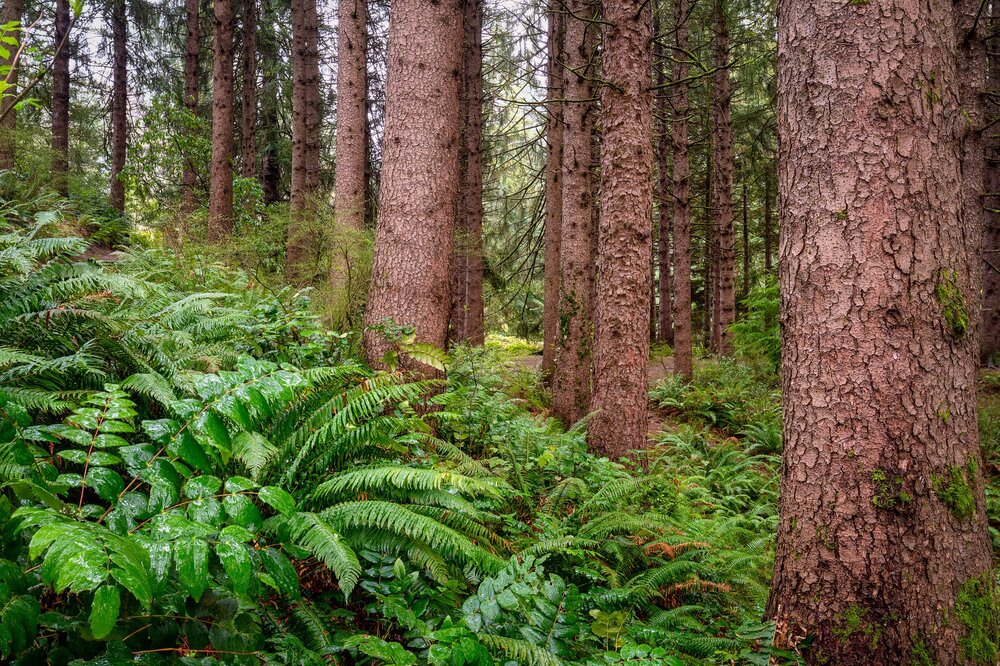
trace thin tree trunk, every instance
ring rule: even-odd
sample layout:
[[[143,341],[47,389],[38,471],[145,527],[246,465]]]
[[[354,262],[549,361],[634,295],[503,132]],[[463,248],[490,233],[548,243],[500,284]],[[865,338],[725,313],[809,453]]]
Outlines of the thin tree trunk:
[[[688,0],[674,0],[676,57],[674,70],[672,136],[673,160],[673,266],[674,290],[673,316],[674,372],[686,380],[692,379],[691,265],[690,167],[689,160],[688,116],[689,110],[688,64],[686,60],[688,47]]]
[[[646,0],[604,0],[602,4],[604,25],[602,77],[606,82],[601,91],[601,202],[594,358],[594,387],[592,407],[596,412],[589,430],[590,448],[614,458],[646,447],[647,435],[650,276],[653,160],[653,102],[649,84],[651,61],[651,6]]]
[[[292,163],[290,212],[286,252],[285,275],[287,280],[294,283],[307,283],[314,277],[311,265],[316,258],[317,230],[316,220],[319,167],[318,163],[319,97],[318,90],[320,82],[318,63],[318,20],[316,0],[293,0],[291,4],[292,22],[292,56],[293,78],[292,107]]]
[[[371,289],[365,319],[364,345],[367,359],[374,367],[384,367],[383,357],[395,347],[382,331],[371,328],[389,323],[413,328],[416,342],[445,346],[450,310],[450,281],[457,199],[460,110],[459,99],[463,14],[459,0],[440,0],[430,3],[419,0],[394,0],[391,8],[385,127],[380,196]]]
[[[751,278],[751,253],[748,208],[748,198],[746,181],[744,180],[741,190],[742,208],[742,278],[740,300],[744,304],[749,294]]]
[[[459,154],[459,197],[456,223],[455,254],[452,272],[452,303],[449,340],[482,346],[485,338],[484,320],[482,235],[483,209],[483,160],[482,137],[483,116],[482,41],[482,0],[462,0],[464,16],[464,38],[462,83],[461,142]]]
[[[281,88],[275,74],[279,66],[279,56],[274,29],[273,12],[268,6],[264,4],[265,29],[261,31],[258,39],[262,73],[260,116],[261,138],[264,144],[261,150],[261,180],[264,202],[269,205],[281,199],[282,170],[282,161],[279,152],[279,143],[281,139],[279,124],[279,112],[281,104]]]
[[[892,0],[875,5],[844,6],[834,13],[815,3],[779,0],[778,110],[783,432],[781,516],[769,616],[790,636],[813,635],[808,661],[836,664],[983,664],[997,661],[995,603],[977,431],[975,301],[980,292],[977,269],[980,221],[964,217],[960,135],[968,128],[960,110],[961,66],[957,66],[952,1],[936,0],[915,4]]]
[[[357,233],[364,228],[366,199],[368,151],[367,136],[367,11],[366,0],[341,0],[338,12],[338,60],[335,191],[335,226],[340,232],[334,242],[331,276],[332,289],[344,305],[345,319],[350,317],[355,296],[358,265],[355,251],[358,245]]]
[[[199,12],[200,0],[186,0],[185,5],[187,34],[185,44],[184,67],[184,107],[193,119],[198,115],[199,105],[200,57],[201,24]],[[184,162],[182,170],[182,213],[189,214],[197,208],[197,196],[198,178],[193,161],[188,157]]]
[[[729,69],[729,35],[724,0],[714,0],[715,48],[715,63],[716,71],[713,77],[714,179],[714,212],[716,228],[715,241],[716,317],[713,321],[713,335],[716,351],[723,356],[732,355],[732,335],[730,327],[735,320],[735,254],[733,188],[733,173],[734,163],[732,141],[731,102],[731,87]]]
[[[704,346],[713,353],[718,351],[717,340],[714,336],[713,322],[718,320],[716,309],[718,302],[715,283],[716,267],[715,234],[715,219],[713,209],[713,159],[712,136],[706,149],[706,165],[704,189],[704,207],[703,270],[703,280],[704,290],[702,331]]]
[[[547,141],[545,194],[546,198],[544,241],[543,343],[542,378],[549,384],[554,376],[556,358],[560,337],[559,301],[560,295],[560,243],[562,219],[562,170],[563,148],[564,46],[565,15],[560,0],[550,0],[548,14],[548,76],[546,137]]]
[[[564,50],[566,58],[562,170],[562,220],[560,243],[559,345],[552,385],[554,415],[569,426],[589,412],[591,392],[591,364],[593,352],[592,296],[595,270],[595,210],[593,161],[594,157],[594,125],[596,112],[593,81],[596,75],[595,54],[598,24],[585,20],[595,16],[597,7],[588,0],[568,0],[564,31]]]
[[[257,17],[257,7],[256,0],[243,0],[242,87],[241,114],[241,176],[245,178],[256,178],[257,174]]]
[[[0,171],[13,169],[16,151],[16,109],[7,110],[13,103],[18,93],[18,67],[10,71],[8,83],[10,87],[5,91],[5,96],[0,102],[0,112],[8,112],[0,123]],[[23,11],[23,0],[4,0],[2,12],[0,19],[5,25],[15,22],[20,22]],[[16,52],[16,48],[7,47],[10,53],[9,57],[0,60],[0,66],[10,67]],[[25,37],[19,32],[11,32],[6,35],[15,37],[20,41]]]
[[[111,206],[119,212],[124,212],[125,206],[124,184],[120,179],[120,175],[126,164],[127,154],[127,23],[125,0],[113,0],[111,21],[113,37],[113,80],[111,128],[112,132],[110,193],[109,199]]]
[[[70,76],[70,48],[58,49],[70,27],[70,11],[69,0],[56,0],[54,44],[57,51],[53,67],[52,100],[52,148],[53,152],[52,173],[53,184],[57,192],[65,196],[68,192],[69,130]]]
[[[233,76],[234,63],[233,44],[233,13],[232,0],[214,0],[213,26],[214,34],[212,116],[212,142],[208,234],[209,241],[221,241],[229,238],[233,230],[233,165],[234,143]]]
[[[773,173],[774,165],[772,161],[765,166],[764,177],[764,213],[763,226],[764,260],[765,272],[768,276],[772,275],[773,269],[773,195],[775,186]]]
[[[658,226],[657,260],[659,276],[658,287],[659,315],[657,340],[672,345],[674,341],[671,283],[671,235],[673,204],[670,166],[671,138],[668,131],[668,117],[670,113],[669,91],[665,88],[667,60],[662,46],[658,40],[654,45],[654,61],[656,69],[657,96],[656,101],[656,122]],[[657,19],[654,34],[659,35]],[[677,53],[677,59],[686,57],[683,53]]]

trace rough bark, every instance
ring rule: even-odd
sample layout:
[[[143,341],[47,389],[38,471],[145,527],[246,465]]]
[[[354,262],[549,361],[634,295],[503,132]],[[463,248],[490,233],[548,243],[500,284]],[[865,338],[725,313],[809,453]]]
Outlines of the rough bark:
[[[70,11],[69,0],[56,0],[54,32],[54,47],[57,51],[53,66],[52,97],[52,178],[55,189],[64,196],[68,194],[69,125],[70,83],[70,49],[66,47],[58,49],[70,27]]]
[[[732,355],[732,335],[730,327],[735,320],[735,256],[733,182],[734,159],[732,137],[731,102],[732,97],[729,66],[729,33],[724,0],[714,0],[713,10],[715,30],[714,63],[716,70],[713,76],[713,170],[714,215],[715,223],[715,289],[716,299],[713,311],[713,337],[715,350],[722,355]]]
[[[981,346],[980,360],[982,364],[996,365],[1000,351],[1000,211],[1000,144],[1000,136],[995,129],[986,133],[986,167],[984,239],[983,255],[984,259]],[[1000,54],[992,51],[988,57],[988,88],[993,91],[1000,90]],[[994,8],[990,23],[991,32],[996,32],[1000,27],[1000,13]],[[1000,114],[1000,106],[994,103],[990,109],[993,118]]]
[[[354,296],[357,267],[353,252],[358,242],[352,235],[364,228],[366,199],[368,148],[366,137],[367,119],[367,13],[366,0],[342,0],[339,4],[336,151],[335,192],[335,223],[337,228],[343,231],[342,238],[335,239],[331,281],[334,292],[342,295],[345,303]]]
[[[550,0],[548,14],[548,72],[546,146],[546,176],[545,191],[546,201],[544,234],[543,339],[542,377],[548,384],[553,377],[560,333],[559,324],[560,270],[560,242],[562,219],[563,98],[564,94],[564,55],[563,50],[565,17],[560,0]]]
[[[657,185],[658,219],[657,263],[659,280],[657,286],[659,306],[658,310],[657,341],[673,345],[674,338],[672,309],[671,276],[671,238],[672,216],[674,204],[671,189],[671,174],[670,167],[671,139],[668,128],[670,112],[669,91],[665,88],[667,59],[661,44],[658,40],[653,46],[657,88],[656,109]],[[654,27],[654,35],[658,35],[660,31]],[[682,53],[677,58],[685,57]]]
[[[996,662],[981,637],[995,638],[995,617],[955,607],[957,594],[989,601],[975,581],[990,569],[991,552],[987,534],[977,428],[975,302],[978,296],[979,222],[964,216],[960,136],[965,130],[960,104],[952,2],[939,0],[915,4],[898,0],[833,7],[819,3],[779,0],[778,81],[780,264],[782,335],[783,456],[779,536],[769,614],[786,635],[814,635],[809,659],[838,664],[934,663],[942,665]],[[962,617],[981,623],[978,659],[959,640],[970,631]]]
[[[432,4],[421,0],[395,0],[391,8],[382,168],[372,281],[365,319],[364,348],[368,360],[374,367],[383,367],[383,356],[395,346],[377,327],[389,321],[413,328],[416,342],[445,346],[450,310],[450,280],[457,195],[460,111],[459,94],[463,14],[459,0],[440,0]]]
[[[200,52],[201,29],[199,12],[200,4],[199,0],[185,0],[186,32],[184,63],[184,95],[183,104],[188,113],[193,117],[197,116],[199,108]],[[187,158],[182,167],[182,213],[189,214],[197,208],[197,193],[198,181],[195,165]]]
[[[604,27],[602,62],[601,119],[603,134],[601,145],[601,208],[598,247],[598,272],[594,358],[594,390],[591,408],[596,412],[589,429],[591,448],[613,458],[645,447],[647,430],[650,274],[653,164],[652,97],[648,80],[651,66],[651,7],[647,0],[604,0],[602,4]]]
[[[12,169],[14,165],[16,149],[16,110],[11,109],[0,123],[0,171]],[[4,0],[0,21],[4,24],[20,21],[23,13],[23,0]],[[9,87],[4,98],[0,103],[0,112],[6,111],[12,104],[18,93],[18,68],[14,68],[7,76]],[[8,58],[0,59],[0,66],[11,66],[17,48],[9,48],[10,54]],[[7,33],[21,40],[24,36],[19,32]]]
[[[484,320],[482,235],[483,211],[483,156],[482,133],[483,126],[482,29],[482,0],[463,0],[464,30],[461,125],[461,144],[459,154],[459,195],[452,274],[452,303],[449,340],[482,346],[485,338]]]
[[[564,50],[566,62],[564,85],[562,179],[563,183],[560,246],[559,344],[552,384],[553,414],[568,426],[587,414],[590,405],[593,328],[591,316],[596,247],[595,228],[594,126],[596,111],[593,82],[596,77],[595,52],[598,24],[588,20],[596,15],[597,6],[587,0],[570,0],[565,3]]]
[[[292,154],[290,212],[287,236],[285,272],[286,279],[294,283],[308,282],[313,276],[311,264],[318,238],[315,220],[317,191],[319,183],[318,147],[319,113],[318,18],[316,0],[293,0],[291,4],[293,89],[292,94]]]
[[[124,184],[119,177],[126,164],[127,152],[127,23],[125,0],[113,0],[111,20],[113,43],[113,80],[111,130],[111,173],[109,202],[114,209],[124,213],[125,205]]]
[[[213,19],[213,83],[212,106],[212,140],[208,232],[208,240],[218,241],[230,238],[233,228],[233,167],[234,145],[233,76],[234,65],[233,42],[233,13],[232,0],[215,0]]]
[[[674,6],[676,58],[674,69],[672,137],[673,209],[673,269],[674,291],[673,316],[674,372],[689,381],[692,376],[691,268],[690,168],[689,159],[688,115],[689,111],[688,68],[685,54],[688,48],[688,0],[675,0]]]
[[[241,146],[241,176],[245,178],[255,178],[257,173],[257,22],[258,13],[256,0],[243,0],[242,29],[243,33],[242,52]]]

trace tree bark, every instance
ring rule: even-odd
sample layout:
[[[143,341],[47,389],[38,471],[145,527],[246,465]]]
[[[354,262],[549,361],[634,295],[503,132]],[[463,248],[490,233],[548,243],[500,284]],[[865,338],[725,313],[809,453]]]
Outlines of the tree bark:
[[[556,357],[560,336],[559,300],[560,296],[560,244],[563,200],[562,193],[563,125],[564,69],[564,36],[565,16],[560,0],[550,0],[548,12],[548,72],[546,144],[546,175],[545,192],[546,200],[544,238],[543,321],[543,341],[542,376],[547,384],[551,383],[555,370]]]
[[[53,184],[57,192],[64,196],[68,195],[69,126],[70,82],[70,48],[66,47],[58,49],[70,27],[70,11],[69,0],[56,0],[55,17],[54,45],[57,51],[53,65],[52,102],[52,148],[53,152],[52,173]]]
[[[692,379],[691,265],[690,177],[688,123],[689,104],[688,97],[688,64],[686,60],[688,47],[688,0],[674,0],[676,59],[674,69],[672,136],[673,162],[673,268],[674,290],[673,315],[674,372],[686,380]]]
[[[318,146],[319,114],[318,18],[316,0],[293,0],[291,4],[292,22],[292,65],[293,69],[291,199],[286,251],[285,277],[291,283],[307,283],[314,277],[315,250],[318,238],[315,216],[317,210],[316,199],[319,182]]]
[[[602,64],[605,84],[601,91],[601,188],[597,294],[592,408],[597,412],[589,428],[591,449],[614,458],[646,447],[647,435],[650,275],[653,159],[652,96],[649,83],[651,64],[651,7],[647,0],[604,0],[602,4],[604,25]]]
[[[984,258],[981,349],[980,360],[983,365],[996,365],[1000,351],[1000,211],[1000,144],[1000,138],[995,131],[989,131],[984,138],[986,142],[985,164],[986,168],[985,197],[984,243],[983,252]],[[993,91],[1000,90],[1000,54],[991,51],[988,56],[988,88]],[[990,31],[995,33],[1000,27],[1000,13],[994,8],[990,23]],[[1000,114],[1000,105],[992,104],[992,115]]]
[[[665,87],[667,82],[665,69],[668,61],[661,44],[658,40],[653,46],[657,88],[656,107],[657,180],[658,222],[657,260],[658,268],[658,293],[659,307],[658,312],[657,341],[673,345],[674,339],[672,310],[671,275],[671,244],[672,215],[674,204],[671,188],[671,177],[670,164],[671,142],[667,119],[670,114],[669,92]],[[679,52],[676,57],[680,59],[687,56]],[[654,35],[659,35],[659,30],[654,28]]]
[[[595,51],[598,24],[588,20],[596,16],[597,6],[588,0],[567,0],[564,32],[566,58],[562,169],[562,221],[560,239],[559,345],[552,385],[552,413],[568,426],[588,413],[591,394],[591,366],[593,351],[593,327],[591,315],[596,253],[594,178],[593,170],[595,105],[593,81],[596,77]]]
[[[482,33],[482,0],[463,0],[464,26],[461,127],[461,144],[459,154],[459,196],[452,275],[452,303],[449,340],[481,346],[485,341],[484,321],[482,236],[483,208],[483,157],[482,134],[483,122]]]
[[[113,0],[111,20],[113,40],[113,79],[111,127],[112,135],[111,157],[110,204],[117,211],[124,212],[125,206],[124,184],[119,176],[126,165],[127,153],[127,20],[125,0]]]
[[[255,179],[257,175],[257,8],[256,0],[243,0],[243,17],[242,24],[243,32],[242,55],[241,144],[241,177]]]
[[[185,0],[186,32],[184,63],[184,96],[183,105],[193,119],[199,114],[200,51],[201,29],[199,12],[200,0]],[[197,194],[198,180],[194,163],[189,159],[185,159],[182,170],[182,213],[189,214],[197,208]]]
[[[367,118],[367,0],[341,0],[339,6],[336,153],[335,190],[335,225],[338,230],[343,230],[343,238],[335,239],[331,282],[334,293],[340,294],[345,306],[345,313],[349,315],[358,268],[354,250],[357,245],[355,234],[364,228],[366,199],[368,148],[366,137]]]
[[[714,0],[713,10],[715,29],[713,92],[714,165],[713,179],[715,230],[715,285],[716,303],[714,311],[717,316],[713,318],[713,338],[717,352],[725,356],[732,355],[732,335],[730,327],[735,320],[735,253],[733,187],[733,171],[734,165],[732,139],[731,100],[732,95],[729,68],[729,34],[724,0]]]
[[[233,166],[234,144],[233,79],[234,64],[233,43],[233,13],[232,0],[215,0],[213,20],[213,46],[212,142],[208,229],[208,239],[213,242],[228,239],[233,232]]]
[[[282,196],[282,163],[279,147],[281,133],[279,113],[281,106],[281,89],[275,73],[280,66],[280,58],[274,26],[273,10],[267,5],[263,5],[265,21],[261,24],[266,27],[260,31],[258,39],[262,78],[260,112],[261,139],[263,143],[261,150],[261,179],[264,202],[269,205],[278,202]]]
[[[960,136],[967,122],[961,114],[952,1],[936,0],[915,4],[899,0],[832,7],[818,3],[778,0],[780,278],[782,301],[783,460],[779,536],[769,614],[786,635],[814,635],[809,660],[840,664],[933,663],[943,665],[997,662],[995,611],[970,611],[971,600],[992,604],[991,550],[987,533],[977,428],[976,373],[979,221],[964,216]],[[979,656],[970,654],[964,618],[980,623],[971,637]]]
[[[13,169],[16,153],[16,110],[11,109],[0,123],[0,171]],[[4,0],[2,12],[0,19],[4,24],[21,21],[23,10],[23,0]],[[9,87],[4,98],[0,103],[0,112],[6,111],[13,103],[18,93],[18,68],[14,68],[8,75]],[[10,53],[8,58],[0,59],[0,66],[11,66],[17,49],[8,45]],[[16,37],[19,41],[25,37],[18,31],[14,31],[6,35]]]
[[[433,4],[419,0],[395,0],[391,8],[381,186],[371,288],[365,319],[364,347],[367,359],[374,367],[384,367],[383,357],[395,347],[382,330],[372,329],[388,322],[413,328],[416,342],[445,346],[450,310],[450,281],[457,199],[460,110],[459,98],[463,15],[459,0],[439,0]]]

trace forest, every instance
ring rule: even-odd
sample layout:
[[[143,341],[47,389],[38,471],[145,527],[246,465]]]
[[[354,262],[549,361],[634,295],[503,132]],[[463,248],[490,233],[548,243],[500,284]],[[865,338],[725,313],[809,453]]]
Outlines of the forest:
[[[1000,3],[981,0],[0,0],[0,663],[15,666],[233,665],[484,666],[1000,666]]]

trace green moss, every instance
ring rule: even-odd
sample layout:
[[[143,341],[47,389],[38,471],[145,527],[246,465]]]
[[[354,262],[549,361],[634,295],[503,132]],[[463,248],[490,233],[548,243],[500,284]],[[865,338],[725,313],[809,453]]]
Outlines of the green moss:
[[[848,212],[846,208],[841,210],[836,213],[837,220],[842,221],[846,221],[848,218]],[[857,4],[856,0],[851,0],[851,4]],[[863,0],[863,4],[867,4],[867,0]]]
[[[947,474],[943,476],[935,475],[931,477],[933,490],[938,499],[948,506],[954,516],[960,519],[970,518],[974,513],[976,508],[974,496],[971,485],[975,479],[978,466],[973,458],[969,462],[965,467],[949,467]]]
[[[902,476],[896,475],[890,479],[886,471],[882,469],[874,469],[871,474],[873,488],[872,505],[876,508],[890,510],[888,509],[904,510],[912,501],[912,496],[902,488],[905,480]]]
[[[838,627],[833,630],[833,634],[843,643],[847,641],[851,636],[857,633],[861,630],[864,618],[867,614],[867,609],[855,604],[848,607],[846,611],[842,614],[837,616]]]
[[[955,616],[965,629],[965,635],[959,641],[963,656],[973,663],[980,664],[996,664],[1000,658],[1000,599],[997,594],[996,584],[990,571],[980,577],[972,579],[963,584],[957,596],[954,610]]]
[[[850,4],[853,6],[865,6],[869,4],[870,0],[850,0]]]
[[[936,665],[927,648],[925,643],[921,640],[914,644],[911,654],[911,666],[936,666]]]
[[[963,292],[958,284],[958,277],[956,271],[941,271],[935,293],[936,298],[942,306],[942,315],[953,337],[957,340],[963,339],[969,329],[970,319]]]

